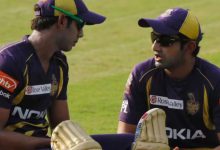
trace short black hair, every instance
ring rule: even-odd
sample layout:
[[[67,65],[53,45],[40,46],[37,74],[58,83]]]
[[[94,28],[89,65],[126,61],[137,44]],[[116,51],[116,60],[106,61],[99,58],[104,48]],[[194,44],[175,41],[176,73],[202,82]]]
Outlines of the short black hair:
[[[33,20],[32,18],[31,25],[31,29],[34,30],[40,31],[46,29],[50,28],[50,27],[56,23],[57,23],[58,20],[58,16],[47,16],[49,17],[36,16]],[[73,20],[69,17],[67,16],[65,17],[69,20],[68,21],[67,27],[69,27]],[[34,9],[34,11],[39,11],[40,8],[38,4],[35,4]]]
[[[181,41],[181,49],[188,41],[192,41],[193,40],[184,35],[180,33],[177,35],[180,37]],[[193,52],[193,56],[196,57],[198,54],[200,50],[200,48],[199,44],[202,39],[203,35],[203,33],[201,37],[201,38],[195,41],[196,43],[196,48]]]
[[[59,17],[39,17],[41,16],[37,17],[33,19],[32,18],[31,29],[33,30],[37,30],[39,31],[50,28],[51,26],[57,22],[58,18]]]

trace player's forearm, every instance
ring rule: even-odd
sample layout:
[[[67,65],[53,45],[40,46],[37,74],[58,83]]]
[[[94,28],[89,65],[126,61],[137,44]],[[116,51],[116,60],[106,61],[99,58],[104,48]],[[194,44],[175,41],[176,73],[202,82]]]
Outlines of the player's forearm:
[[[136,125],[129,124],[121,121],[119,121],[118,126],[117,133],[120,133],[118,134],[123,133],[135,133],[136,127]]]
[[[36,150],[36,148],[38,148],[50,146],[50,139],[48,138],[30,137],[19,133],[13,132],[4,131],[0,131],[0,149],[6,150],[4,149],[11,150],[16,150],[20,149],[25,150]]]

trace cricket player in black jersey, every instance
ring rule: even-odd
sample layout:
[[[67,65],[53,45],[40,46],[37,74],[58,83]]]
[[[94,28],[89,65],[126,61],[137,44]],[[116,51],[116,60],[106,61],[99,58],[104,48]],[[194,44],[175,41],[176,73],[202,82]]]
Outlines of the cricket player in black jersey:
[[[34,6],[35,16],[36,16],[32,21],[32,25],[31,27],[33,31],[29,36],[25,36],[22,41],[8,45],[0,50],[0,150],[32,150],[42,148],[50,148],[50,139],[47,135],[49,126],[53,130],[59,123],[70,118],[69,117],[67,98],[68,70],[68,65],[66,57],[62,51],[66,52],[71,50],[83,35],[83,26],[97,24],[104,23],[105,17],[88,10],[82,0],[39,0],[37,4]],[[49,123],[47,120],[46,116],[48,116]]]
[[[220,149],[218,146],[220,139],[220,71],[218,67],[211,63],[197,56],[199,52],[200,48],[199,44],[202,39],[202,33],[198,19],[194,16],[190,10],[179,8],[174,8],[167,10],[155,19],[141,18],[138,23],[140,27],[150,27],[154,30],[151,32],[152,48],[154,57],[142,62],[135,66],[128,79],[125,91],[119,119],[118,133],[135,133],[139,118],[148,110],[156,107],[163,109],[166,113],[166,132],[169,139],[169,147],[175,147],[192,149],[195,148],[200,149],[204,148],[211,149]]]

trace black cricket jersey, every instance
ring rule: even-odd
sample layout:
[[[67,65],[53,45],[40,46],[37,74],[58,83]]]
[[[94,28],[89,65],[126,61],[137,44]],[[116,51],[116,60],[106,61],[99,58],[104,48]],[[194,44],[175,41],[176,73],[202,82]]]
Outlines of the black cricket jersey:
[[[143,114],[148,110],[155,107],[164,109],[166,113],[166,132],[169,139],[169,145],[172,147],[178,146],[184,148],[207,147],[214,147],[220,144],[218,143],[216,132],[220,132],[220,101],[219,103],[220,95],[220,72],[218,67],[200,58],[196,58],[196,62],[194,67],[188,77],[181,81],[173,80],[166,75],[163,69],[157,68],[155,66],[155,60],[152,58],[135,66],[129,77],[127,82],[120,114],[120,121],[136,125]]]
[[[67,100],[68,69],[68,67],[65,55],[61,51],[54,54],[50,61],[48,72],[45,72],[42,67],[39,59],[33,47],[26,36],[23,41],[17,43],[11,44],[5,47],[0,50],[0,107],[3,108],[10,109],[10,115],[7,123],[4,130],[18,132],[30,136],[46,137],[48,130],[49,125],[46,117],[47,111],[50,107],[53,101],[58,100]]]

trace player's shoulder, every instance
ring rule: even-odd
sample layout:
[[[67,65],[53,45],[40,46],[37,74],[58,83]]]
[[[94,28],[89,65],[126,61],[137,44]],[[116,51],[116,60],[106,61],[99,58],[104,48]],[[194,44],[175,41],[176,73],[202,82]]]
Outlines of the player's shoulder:
[[[133,76],[134,76],[140,79],[147,77],[149,77],[153,75],[153,74],[159,70],[161,69],[157,68],[156,68],[155,64],[155,60],[152,58],[149,59],[144,61],[143,61],[135,65],[135,67],[133,69]]]
[[[24,69],[27,61],[30,57],[34,50],[34,49],[30,43],[26,40],[24,40],[17,42],[8,44],[1,48],[0,51],[0,70],[2,70],[7,72],[10,74],[17,74],[19,71]]]
[[[220,79],[220,71],[219,67],[212,63],[207,60],[200,58],[197,57],[196,60],[196,65],[197,69],[199,69],[202,73],[207,74],[213,75],[211,74],[217,75]]]
[[[0,56],[6,58],[14,60],[24,60],[25,57],[29,57],[30,54],[33,53],[34,48],[32,46],[27,40],[23,40],[21,41],[20,41],[8,44],[3,47],[1,47],[0,52]]]
[[[219,83],[220,83],[220,68],[214,64],[204,59],[200,58],[196,58],[196,68],[198,72],[203,76],[201,77],[207,78],[205,79],[210,80],[208,81],[214,84]]]
[[[132,69],[140,72],[144,72],[149,71],[156,68],[155,66],[155,62],[153,58],[150,58],[150,59],[143,61],[135,65],[134,69]]]

